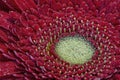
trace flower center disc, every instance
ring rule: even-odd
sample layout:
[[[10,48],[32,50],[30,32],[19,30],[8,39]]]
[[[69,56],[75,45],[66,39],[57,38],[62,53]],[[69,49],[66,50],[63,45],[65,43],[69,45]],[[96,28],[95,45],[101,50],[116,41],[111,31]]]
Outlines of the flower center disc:
[[[83,38],[82,37],[74,36],[73,37],[69,37],[61,38],[57,44],[56,45],[55,50],[59,57],[65,61],[70,63],[73,64],[82,64],[86,62],[90,59],[91,59],[94,52],[94,49],[92,45],[87,41]]]

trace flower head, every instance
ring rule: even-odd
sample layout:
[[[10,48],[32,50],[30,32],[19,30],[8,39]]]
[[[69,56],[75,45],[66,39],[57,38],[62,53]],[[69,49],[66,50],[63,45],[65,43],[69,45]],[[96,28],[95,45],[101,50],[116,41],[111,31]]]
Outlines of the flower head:
[[[120,79],[120,24],[120,20],[119,16],[120,14],[119,7],[120,0],[99,0],[101,1],[95,0],[57,0],[59,1],[53,0],[13,0],[13,2],[6,0],[2,0],[0,3],[4,7],[0,7],[0,65],[0,79],[9,79],[32,80],[89,80],[103,80]]]

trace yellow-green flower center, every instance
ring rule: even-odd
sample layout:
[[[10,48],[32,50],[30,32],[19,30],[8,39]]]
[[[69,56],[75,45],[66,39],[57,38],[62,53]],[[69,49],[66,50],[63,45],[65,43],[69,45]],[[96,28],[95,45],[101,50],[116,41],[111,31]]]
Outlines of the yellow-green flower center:
[[[91,59],[92,56],[94,52],[94,49],[92,45],[91,47],[91,44],[87,41],[81,37],[73,36],[75,37],[67,37],[60,39],[60,40],[56,45],[56,46],[55,50],[59,57],[65,61],[70,63],[73,64],[82,64],[86,62],[90,59]]]

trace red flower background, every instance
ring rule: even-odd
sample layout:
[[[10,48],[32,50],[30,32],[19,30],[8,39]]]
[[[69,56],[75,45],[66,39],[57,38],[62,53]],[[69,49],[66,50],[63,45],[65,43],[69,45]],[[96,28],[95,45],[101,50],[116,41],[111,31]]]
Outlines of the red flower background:
[[[120,0],[0,0],[0,80],[120,80]],[[97,48],[95,55],[92,60],[94,61],[86,63],[88,64],[70,66],[70,64],[58,59],[56,59],[57,57],[50,53],[54,53],[54,47],[50,48],[49,55],[45,48],[47,43],[51,41],[48,40],[51,38],[53,39],[56,34],[57,38],[61,28],[63,33],[65,31],[62,29],[68,30],[75,25],[75,30],[71,31],[67,31],[68,33],[73,32],[77,32],[81,33],[81,35],[85,36],[91,34],[92,39],[91,41]],[[104,45],[99,50],[100,44]],[[98,55],[101,51],[100,58]],[[92,74],[89,70],[93,70]],[[79,30],[78,26],[81,26]],[[95,68],[99,65],[100,67]],[[52,41],[51,45],[54,43]],[[105,61],[107,63],[102,63]],[[83,30],[83,32],[80,31]],[[97,36],[97,38],[94,37]]]

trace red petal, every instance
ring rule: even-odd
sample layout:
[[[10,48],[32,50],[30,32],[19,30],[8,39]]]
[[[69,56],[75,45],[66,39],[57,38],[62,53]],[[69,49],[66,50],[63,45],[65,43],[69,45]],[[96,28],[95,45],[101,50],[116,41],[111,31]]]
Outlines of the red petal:
[[[15,0],[15,2],[22,11],[25,10],[29,10],[31,8],[36,8],[36,5],[33,0]]]
[[[6,34],[1,30],[0,31],[0,39],[1,39],[6,42],[8,42],[8,39]]]
[[[4,76],[13,74],[14,72],[15,74],[15,63],[8,61],[10,62],[1,62],[0,60],[0,76]]]
[[[20,10],[16,4],[14,0],[10,1],[12,0],[2,0],[4,4],[5,2],[6,6],[12,10],[15,10],[20,11]]]
[[[120,74],[115,74],[111,80],[120,80]]]

